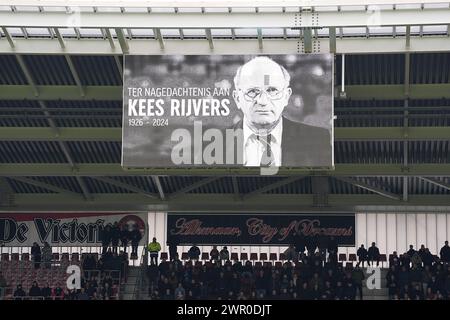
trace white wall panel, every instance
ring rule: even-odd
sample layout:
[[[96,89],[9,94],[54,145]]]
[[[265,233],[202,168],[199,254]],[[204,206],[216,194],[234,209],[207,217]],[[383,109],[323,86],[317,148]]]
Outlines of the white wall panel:
[[[416,227],[417,233],[416,239],[417,246],[413,243],[410,244],[414,244],[416,251],[422,244],[426,247],[430,246],[427,240],[427,214],[416,214],[417,218],[417,223]]]

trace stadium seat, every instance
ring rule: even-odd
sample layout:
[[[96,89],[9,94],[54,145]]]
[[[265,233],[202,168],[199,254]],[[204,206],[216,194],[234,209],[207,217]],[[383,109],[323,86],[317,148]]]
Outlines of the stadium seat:
[[[339,254],[338,261],[341,262],[346,262],[347,260],[346,254]]]
[[[189,256],[187,252],[183,252],[181,258],[181,260],[189,260]]]
[[[246,253],[241,253],[240,256],[240,260],[243,261],[247,261],[248,259],[248,254]]]
[[[201,256],[201,260],[209,260],[209,254],[207,252],[203,252]]]
[[[386,254],[380,254],[380,260],[382,268],[384,266],[383,263],[386,262],[387,262],[387,258]]]
[[[12,253],[11,256],[11,260],[14,261],[19,261],[19,253]]]
[[[168,253],[166,252],[162,252],[160,257],[162,261],[163,260],[168,260]]]
[[[264,261],[263,262],[268,260],[267,255],[267,253],[260,253],[260,261]]]
[[[258,260],[258,254],[256,253],[250,253],[250,261],[251,261],[253,262]]]
[[[203,264],[203,262],[201,261],[196,261],[195,264],[196,267],[201,267]]]
[[[78,262],[80,260],[79,253],[72,253],[71,260],[73,262]]]
[[[61,257],[61,261],[69,261],[69,253],[62,253]]]
[[[282,268],[282,262],[278,261],[275,262],[275,267],[278,269]]]
[[[256,262],[255,263],[255,268],[260,268],[258,269],[262,268],[262,262],[258,261]]]
[[[280,261],[285,261],[286,259],[287,261],[286,256],[284,253],[280,253],[279,258]]]
[[[270,261],[276,261],[278,260],[277,253],[270,253],[269,256]]]
[[[29,253],[23,253],[22,256],[22,261],[28,261],[30,260],[30,256]]]
[[[7,253],[2,253],[1,257],[2,261],[9,261],[9,254]]]
[[[231,253],[231,261],[237,261],[239,260],[238,255],[238,253],[234,252],[235,253]]]
[[[352,263],[357,261],[357,257],[356,254],[349,254],[349,260],[352,264],[354,264]]]
[[[53,261],[59,261],[60,258],[59,253],[53,253]]]

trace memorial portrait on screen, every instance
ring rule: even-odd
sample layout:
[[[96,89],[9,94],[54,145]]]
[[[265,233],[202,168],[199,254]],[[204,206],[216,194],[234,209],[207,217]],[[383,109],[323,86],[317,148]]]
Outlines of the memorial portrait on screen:
[[[333,168],[333,54],[295,55],[220,55],[198,56],[177,55],[155,56],[125,56],[123,96],[124,100],[123,123],[122,166],[131,168],[192,167],[258,167]]]

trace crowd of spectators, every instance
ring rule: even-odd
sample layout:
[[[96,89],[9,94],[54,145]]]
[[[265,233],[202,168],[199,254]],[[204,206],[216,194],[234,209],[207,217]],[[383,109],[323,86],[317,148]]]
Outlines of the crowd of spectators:
[[[357,252],[359,260],[355,267],[351,264],[343,265],[338,263],[333,244],[328,244],[324,253],[318,246],[303,249],[294,243],[284,252],[287,262],[275,266],[271,263],[255,264],[251,262],[230,261],[230,254],[226,246],[219,251],[215,245],[209,254],[210,260],[206,263],[196,263],[200,258],[201,251],[195,243],[188,251],[189,262],[183,263],[174,253],[168,261],[164,260],[158,265],[153,263],[148,267],[149,293],[150,299],[177,300],[214,299],[226,300],[271,299],[330,300],[348,300],[363,299],[363,282],[366,276],[360,265],[365,263],[378,266],[380,261],[380,251],[373,242],[367,251],[362,245]],[[386,275],[389,298],[394,299],[423,300],[439,300],[450,299],[450,249],[447,241],[440,251],[440,258],[432,255],[428,249],[423,246],[417,252],[411,245],[409,251],[399,256],[394,251],[389,260],[389,270]],[[327,251],[330,246],[332,251]]]
[[[389,257],[389,270],[386,276],[389,298],[395,300],[446,300],[450,299],[450,248],[447,240],[440,251],[440,257],[434,257],[428,249],[423,244],[418,251],[411,244],[409,250],[399,256],[396,251]]]
[[[118,222],[114,222],[113,226],[108,225],[102,230],[101,234],[102,250],[102,254],[106,254],[108,250],[111,246],[113,253],[118,253],[119,243],[125,253],[129,244],[131,244],[132,251],[130,258],[133,259],[138,259],[138,247],[140,242],[142,238],[142,234],[135,223],[130,231],[125,225],[119,226]]]

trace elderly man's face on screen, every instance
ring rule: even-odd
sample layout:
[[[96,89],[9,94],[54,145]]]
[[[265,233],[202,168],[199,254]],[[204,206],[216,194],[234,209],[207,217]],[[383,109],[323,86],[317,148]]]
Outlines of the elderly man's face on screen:
[[[289,87],[289,75],[283,71],[282,67],[272,60],[264,57],[257,57],[244,65],[238,72],[236,76],[236,91],[234,95],[237,105],[243,112],[248,125],[257,129],[269,129],[278,122],[284,109],[288,103],[292,91]]]

